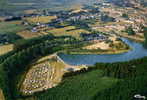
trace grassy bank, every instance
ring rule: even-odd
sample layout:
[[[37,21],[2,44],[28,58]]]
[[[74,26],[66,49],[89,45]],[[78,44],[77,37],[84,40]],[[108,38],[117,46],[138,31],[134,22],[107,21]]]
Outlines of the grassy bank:
[[[121,42],[119,46],[119,44],[115,44],[113,43],[111,44],[112,46],[105,50],[101,49],[97,48],[99,49],[86,49],[82,47],[88,46],[93,44],[89,43],[88,43],[82,46],[79,46],[79,48],[74,48],[69,50],[65,50],[62,52],[69,54],[115,54],[124,53],[129,51],[133,49],[132,48],[128,46],[128,45],[123,42]]]
[[[72,54],[115,54],[124,53],[129,51],[132,50],[131,47],[130,49],[122,50],[115,50],[117,51],[113,50],[80,50],[70,51],[66,51],[63,53]]]
[[[117,35],[120,35],[118,36],[124,37],[137,42],[144,42],[145,40],[145,38],[138,35],[129,35],[125,33],[121,33]]]

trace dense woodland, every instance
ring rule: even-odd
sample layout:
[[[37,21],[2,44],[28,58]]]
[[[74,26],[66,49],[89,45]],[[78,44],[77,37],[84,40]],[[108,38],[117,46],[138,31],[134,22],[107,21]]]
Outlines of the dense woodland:
[[[144,46],[147,47],[147,27],[144,27],[144,31],[143,29],[145,38]]]

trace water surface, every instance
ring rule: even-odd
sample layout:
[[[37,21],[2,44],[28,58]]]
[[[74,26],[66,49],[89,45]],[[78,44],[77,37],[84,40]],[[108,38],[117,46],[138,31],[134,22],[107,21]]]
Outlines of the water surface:
[[[92,65],[98,62],[109,63],[118,62],[122,62],[131,60],[141,58],[147,56],[147,49],[145,49],[141,43],[138,43],[125,38],[123,38],[121,39],[133,49],[128,52],[119,54],[87,54],[89,55],[85,54],[87,55],[81,54],[77,54],[73,55],[67,54],[58,54],[62,60],[71,65],[83,65],[81,64],[88,65]]]

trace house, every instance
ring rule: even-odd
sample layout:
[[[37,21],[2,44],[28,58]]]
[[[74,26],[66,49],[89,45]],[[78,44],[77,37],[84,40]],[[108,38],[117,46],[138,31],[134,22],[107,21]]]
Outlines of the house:
[[[33,32],[37,32],[38,31],[36,27],[32,27],[34,28],[30,31]]]
[[[107,38],[105,35],[92,33],[93,34],[86,34],[82,33],[80,36],[82,37],[84,41],[88,41],[97,40],[106,40]]]

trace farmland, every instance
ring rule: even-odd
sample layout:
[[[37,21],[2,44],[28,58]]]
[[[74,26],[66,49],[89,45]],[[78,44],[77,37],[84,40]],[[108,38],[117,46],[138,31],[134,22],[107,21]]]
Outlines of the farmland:
[[[38,32],[32,32],[28,30],[22,30],[24,31],[17,32],[17,36],[18,35],[23,38],[26,39],[31,39],[32,38],[41,36],[42,34]]]
[[[82,29],[76,29],[76,27],[74,26],[65,26],[67,27],[59,28],[51,28],[49,27],[38,29],[38,32],[31,32],[30,30],[26,30],[18,32],[17,31],[17,35],[18,35],[25,39],[28,39],[41,36],[49,34],[53,34],[55,36],[65,36],[63,35],[72,36],[78,38],[79,38],[81,32],[82,33],[89,33],[89,31]]]
[[[30,23],[37,23],[38,22],[43,23],[47,23],[51,21],[52,19],[56,19],[56,16],[40,16],[36,17],[32,17],[26,18],[24,19]]]
[[[0,29],[0,34],[10,34],[14,33],[15,35],[15,33],[24,29],[25,29],[25,27],[21,25],[20,26],[21,21],[15,21],[11,22],[0,22],[0,27],[1,31]]]
[[[68,27],[60,28],[56,28],[46,31],[50,33],[51,33],[56,36],[69,35],[74,37],[79,38],[81,32],[82,33],[90,33],[86,30],[82,29],[76,29],[76,27],[74,26],[66,26]]]
[[[6,54],[7,53],[13,50],[13,44],[10,44],[6,45],[0,46],[0,55]]]

